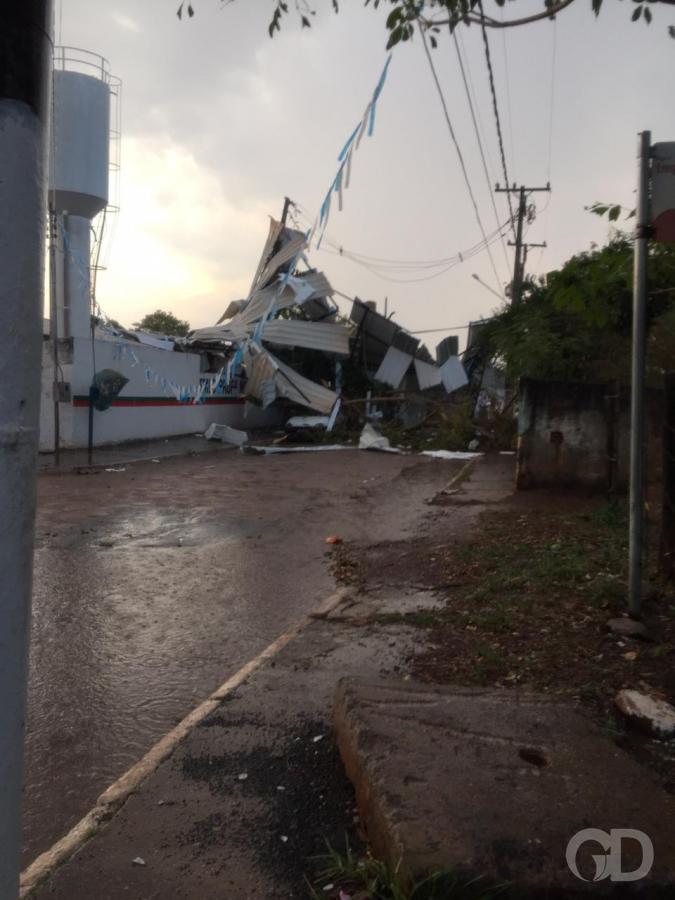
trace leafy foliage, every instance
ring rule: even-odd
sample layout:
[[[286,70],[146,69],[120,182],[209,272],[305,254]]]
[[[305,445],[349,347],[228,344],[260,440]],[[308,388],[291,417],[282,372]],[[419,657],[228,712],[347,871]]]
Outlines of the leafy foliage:
[[[635,216],[635,209],[629,210],[619,204],[611,204],[596,202],[584,209],[601,217],[607,215],[610,222],[614,222],[618,220],[622,212],[626,213],[625,219],[629,219]]]
[[[190,325],[187,321],[179,319],[171,313],[158,309],[152,313],[146,314],[139,322],[134,323],[133,327],[141,330],[163,334],[170,336],[186,336],[190,330]]]
[[[364,5],[377,8],[381,5],[390,5],[392,9],[386,20],[386,28],[388,32],[387,49],[412,39],[416,24],[433,32],[430,41],[435,48],[437,41],[433,34],[438,32],[440,24],[453,30],[457,25],[483,22],[492,27],[503,27],[503,23],[490,17],[483,12],[482,0],[429,0],[425,3],[420,0],[364,0]],[[507,25],[517,25],[525,24],[540,18],[552,17],[570,5],[575,0],[544,0],[541,12],[527,15],[521,19],[508,20]],[[637,4],[631,15],[632,22],[641,19],[648,25],[652,22],[652,11],[650,7],[659,2],[672,4],[674,0],[636,0]],[[290,12],[288,0],[274,0],[275,6],[268,28],[270,38],[281,29],[282,18]],[[294,8],[303,28],[311,27],[311,17],[317,13],[309,0],[294,0]],[[183,1],[176,11],[180,19],[185,8],[190,18],[194,15],[193,4]],[[600,13],[603,0],[591,0],[591,9],[596,18]],[[338,0],[330,0],[334,12],[339,13]],[[675,26],[669,26],[668,32],[671,37],[675,37]],[[495,0],[498,6],[504,7],[506,0]],[[435,13],[448,17],[440,19],[433,17]],[[228,3],[234,0],[220,0]]]
[[[510,377],[528,376],[552,380],[628,381],[632,314],[632,241],[627,235],[619,233],[603,248],[575,255],[560,270],[551,272],[541,281],[527,281],[521,304],[506,307],[486,325],[481,334],[487,352],[505,367]],[[648,375],[653,383],[660,384],[664,369],[672,367],[675,349],[675,247],[654,242],[649,249],[650,292],[647,310],[649,331]]]

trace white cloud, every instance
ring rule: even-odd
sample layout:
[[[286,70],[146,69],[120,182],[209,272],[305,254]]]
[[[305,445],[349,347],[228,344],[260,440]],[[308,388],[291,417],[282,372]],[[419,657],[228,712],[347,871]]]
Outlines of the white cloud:
[[[137,21],[126,15],[116,12],[111,14],[113,21],[122,29],[135,33],[140,33],[141,27]]]
[[[219,316],[230,299],[246,295],[266,233],[266,214],[272,206],[269,202],[238,207],[229,199],[217,174],[198,164],[188,148],[158,137],[152,138],[129,138],[125,143],[122,183],[121,209],[112,240],[106,248],[104,260],[108,270],[99,277],[98,300],[108,315],[127,323],[160,306],[188,319],[196,326],[210,324]]]

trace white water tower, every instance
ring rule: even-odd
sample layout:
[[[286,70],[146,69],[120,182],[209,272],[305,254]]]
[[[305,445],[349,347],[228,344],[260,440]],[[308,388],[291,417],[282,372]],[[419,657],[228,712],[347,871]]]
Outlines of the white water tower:
[[[92,221],[108,206],[110,191],[111,151],[111,100],[119,97],[119,80],[111,77],[107,60],[95,54],[74,48],[58,47],[54,57],[53,102],[49,202],[57,218],[58,240],[61,251],[57,257],[56,290],[57,328],[60,337],[89,338],[91,333],[91,275]],[[112,129],[112,138],[119,140],[119,129]]]

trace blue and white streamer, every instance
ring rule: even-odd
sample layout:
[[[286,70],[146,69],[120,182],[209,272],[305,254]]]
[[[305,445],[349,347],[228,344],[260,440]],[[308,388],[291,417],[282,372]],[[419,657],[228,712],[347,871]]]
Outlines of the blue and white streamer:
[[[338,156],[339,168],[320,207],[318,218],[308,235],[308,245],[316,232],[320,231],[316,245],[317,249],[320,247],[330,214],[332,193],[338,194],[338,207],[341,212],[343,205],[343,191],[349,188],[351,169],[352,155],[359,148],[363,135],[372,136],[375,124],[377,103],[385,83],[389,66],[392,58],[390,53],[387,59],[371,99],[359,123],[349,137]]]

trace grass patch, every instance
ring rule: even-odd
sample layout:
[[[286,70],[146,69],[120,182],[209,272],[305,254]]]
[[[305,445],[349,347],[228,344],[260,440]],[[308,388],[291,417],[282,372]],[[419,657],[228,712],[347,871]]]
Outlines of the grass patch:
[[[486,510],[468,542],[458,545],[425,547],[425,555],[434,557],[434,578],[446,594],[446,606],[435,612],[430,649],[412,659],[413,675],[428,681],[484,686],[520,686],[575,698],[608,713],[614,692],[627,684],[644,683],[675,696],[675,673],[671,664],[675,647],[675,611],[671,587],[645,605],[645,613],[657,643],[645,644],[611,634],[606,627],[609,619],[626,613],[628,538],[626,503],[616,500],[598,505],[597,500],[577,498],[548,499],[546,508],[534,495],[520,499],[506,510]],[[420,566],[430,569],[423,556]]]
[[[483,878],[467,878],[450,869],[434,872],[414,881],[404,878],[398,867],[393,869],[371,855],[356,855],[347,843],[344,853],[340,852],[327,845],[327,852],[314,860],[320,872],[310,887],[310,896],[315,900],[322,898],[339,898],[345,894],[353,900],[491,900],[504,892],[508,885],[486,886]]]

